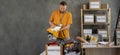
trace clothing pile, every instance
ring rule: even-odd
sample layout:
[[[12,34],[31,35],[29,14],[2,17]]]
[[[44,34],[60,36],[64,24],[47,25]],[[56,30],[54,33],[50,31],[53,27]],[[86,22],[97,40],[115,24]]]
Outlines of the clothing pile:
[[[49,42],[48,45],[58,45],[62,44],[63,46],[63,55],[80,55],[80,43],[72,39],[68,40],[64,41],[66,40],[60,39],[55,40],[57,41]]]
[[[73,40],[70,40],[66,41],[67,42],[63,45],[64,47],[64,55],[80,55],[80,43],[76,42],[78,41]]]

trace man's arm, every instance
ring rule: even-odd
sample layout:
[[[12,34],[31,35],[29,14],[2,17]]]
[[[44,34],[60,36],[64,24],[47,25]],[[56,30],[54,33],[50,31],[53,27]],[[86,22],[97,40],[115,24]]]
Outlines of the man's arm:
[[[68,25],[60,29],[60,31],[67,29],[71,28],[70,27],[70,24],[68,24]]]
[[[49,18],[49,22],[50,28],[54,28],[56,25],[53,23],[54,19],[54,11],[51,15],[50,20]]]
[[[67,26],[66,26],[62,28],[61,28],[60,32],[62,30],[69,29],[71,24],[72,24],[72,15],[73,14],[69,13],[69,17],[68,21]]]
[[[54,25],[52,21],[49,21],[50,27],[53,28],[57,25]]]

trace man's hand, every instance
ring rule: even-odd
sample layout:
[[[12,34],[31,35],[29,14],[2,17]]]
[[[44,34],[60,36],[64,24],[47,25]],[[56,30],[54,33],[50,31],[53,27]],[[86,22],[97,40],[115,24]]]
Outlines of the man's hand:
[[[50,25],[50,28],[52,28],[56,27],[56,25]]]
[[[70,28],[70,25],[68,25],[60,29],[60,31]]]

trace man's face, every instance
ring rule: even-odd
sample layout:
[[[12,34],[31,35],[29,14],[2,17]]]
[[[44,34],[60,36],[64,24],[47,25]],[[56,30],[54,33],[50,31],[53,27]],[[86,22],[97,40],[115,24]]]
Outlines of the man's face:
[[[66,11],[67,7],[66,5],[62,6],[64,5],[60,5],[59,10],[60,8],[60,12],[64,13]]]

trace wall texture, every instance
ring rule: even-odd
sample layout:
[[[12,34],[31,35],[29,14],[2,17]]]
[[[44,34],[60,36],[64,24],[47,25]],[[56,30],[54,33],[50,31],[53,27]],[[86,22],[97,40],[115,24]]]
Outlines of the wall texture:
[[[0,55],[38,55],[44,50],[44,46],[48,41],[47,37],[46,28],[48,28],[49,27],[48,22],[50,15],[51,14],[53,10],[58,9],[58,5],[61,0],[0,0]],[[73,25],[71,27],[71,37],[73,38],[78,35],[80,35],[80,9],[82,5],[83,4],[89,1],[87,0],[64,0],[67,1],[69,5],[68,7],[69,11],[73,14]],[[114,29],[115,22],[118,14],[118,9],[119,5],[118,5],[120,1],[118,0],[101,0],[105,3],[109,3],[112,10],[111,18],[112,30],[113,31]],[[111,36],[112,35],[113,36],[113,32],[112,32]]]

